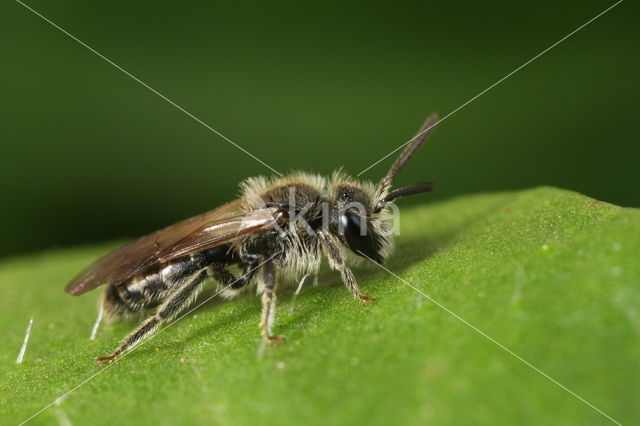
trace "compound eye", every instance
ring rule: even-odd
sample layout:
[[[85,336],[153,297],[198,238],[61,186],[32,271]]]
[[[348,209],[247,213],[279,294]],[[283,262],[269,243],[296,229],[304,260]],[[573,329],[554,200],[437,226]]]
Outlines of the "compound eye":
[[[377,251],[377,241],[371,229],[367,223],[363,223],[360,217],[354,214],[347,213],[340,216],[340,219],[345,239],[350,249],[360,256],[363,254],[375,260],[379,259],[379,255]]]

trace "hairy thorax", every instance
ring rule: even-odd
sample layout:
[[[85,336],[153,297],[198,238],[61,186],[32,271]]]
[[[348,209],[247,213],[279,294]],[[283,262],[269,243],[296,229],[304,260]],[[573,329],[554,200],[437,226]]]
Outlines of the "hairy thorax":
[[[301,274],[316,272],[320,266],[322,253],[320,243],[315,232],[322,224],[323,211],[327,205],[326,192],[326,181],[323,177],[307,174],[295,174],[272,182],[262,178],[254,178],[247,181],[242,186],[248,209],[271,207],[285,208],[288,218],[280,228],[254,234],[240,241],[238,248],[241,256],[259,252],[270,252],[275,254],[275,261],[284,277],[293,279]]]

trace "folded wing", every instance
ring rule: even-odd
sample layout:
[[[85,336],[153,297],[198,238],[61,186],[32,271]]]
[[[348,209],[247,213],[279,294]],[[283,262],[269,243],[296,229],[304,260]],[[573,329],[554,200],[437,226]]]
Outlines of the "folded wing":
[[[66,286],[65,291],[73,295],[80,295],[101,285],[118,285],[138,273],[155,267],[159,267],[172,260],[226,243],[256,231],[273,228],[279,217],[279,208],[266,208],[245,212],[241,200],[236,200],[209,212],[185,220],[143,237],[108,254],[91,264]]]

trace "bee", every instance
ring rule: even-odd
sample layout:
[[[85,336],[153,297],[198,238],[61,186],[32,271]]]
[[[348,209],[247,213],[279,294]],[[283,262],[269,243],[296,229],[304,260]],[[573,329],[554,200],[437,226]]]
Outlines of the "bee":
[[[430,134],[438,119],[433,113],[377,185],[369,182],[360,182],[337,170],[330,178],[299,172],[275,178],[256,177],[245,180],[241,185],[241,197],[209,212],[185,220],[143,237],[106,255],[87,267],[67,285],[65,290],[72,295],[77,296],[103,285],[107,286],[101,300],[101,308],[108,322],[124,318],[153,309],[153,313],[128,335],[111,355],[97,358],[96,362],[111,361],[135,346],[194,302],[207,278],[213,279],[226,297],[231,298],[246,288],[255,287],[262,303],[261,322],[262,334],[270,341],[283,339],[271,333],[275,312],[277,283],[283,279],[318,272],[323,254],[327,257],[331,268],[339,272],[346,287],[356,298],[368,304],[372,300],[361,293],[354,276],[347,264],[352,254],[382,263],[392,251],[391,211],[394,201],[406,196],[433,191],[433,183],[423,183],[390,190],[394,178]]]

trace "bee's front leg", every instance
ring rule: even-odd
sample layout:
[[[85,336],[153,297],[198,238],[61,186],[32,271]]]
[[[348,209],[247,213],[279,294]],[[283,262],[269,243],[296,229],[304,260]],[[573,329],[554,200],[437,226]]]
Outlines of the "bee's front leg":
[[[373,299],[361,293],[354,276],[350,269],[346,265],[344,257],[335,239],[329,234],[322,231],[316,231],[319,237],[332,269],[339,271],[344,283],[351,293],[357,298],[366,303],[370,303]]]
[[[276,336],[272,334],[272,327],[275,315],[275,305],[276,297],[275,293],[276,281],[276,268],[272,261],[269,261],[263,265],[262,270],[264,286],[264,291],[262,295],[262,313],[260,325],[262,329],[262,334],[270,341],[282,341],[285,339],[280,336]]]

